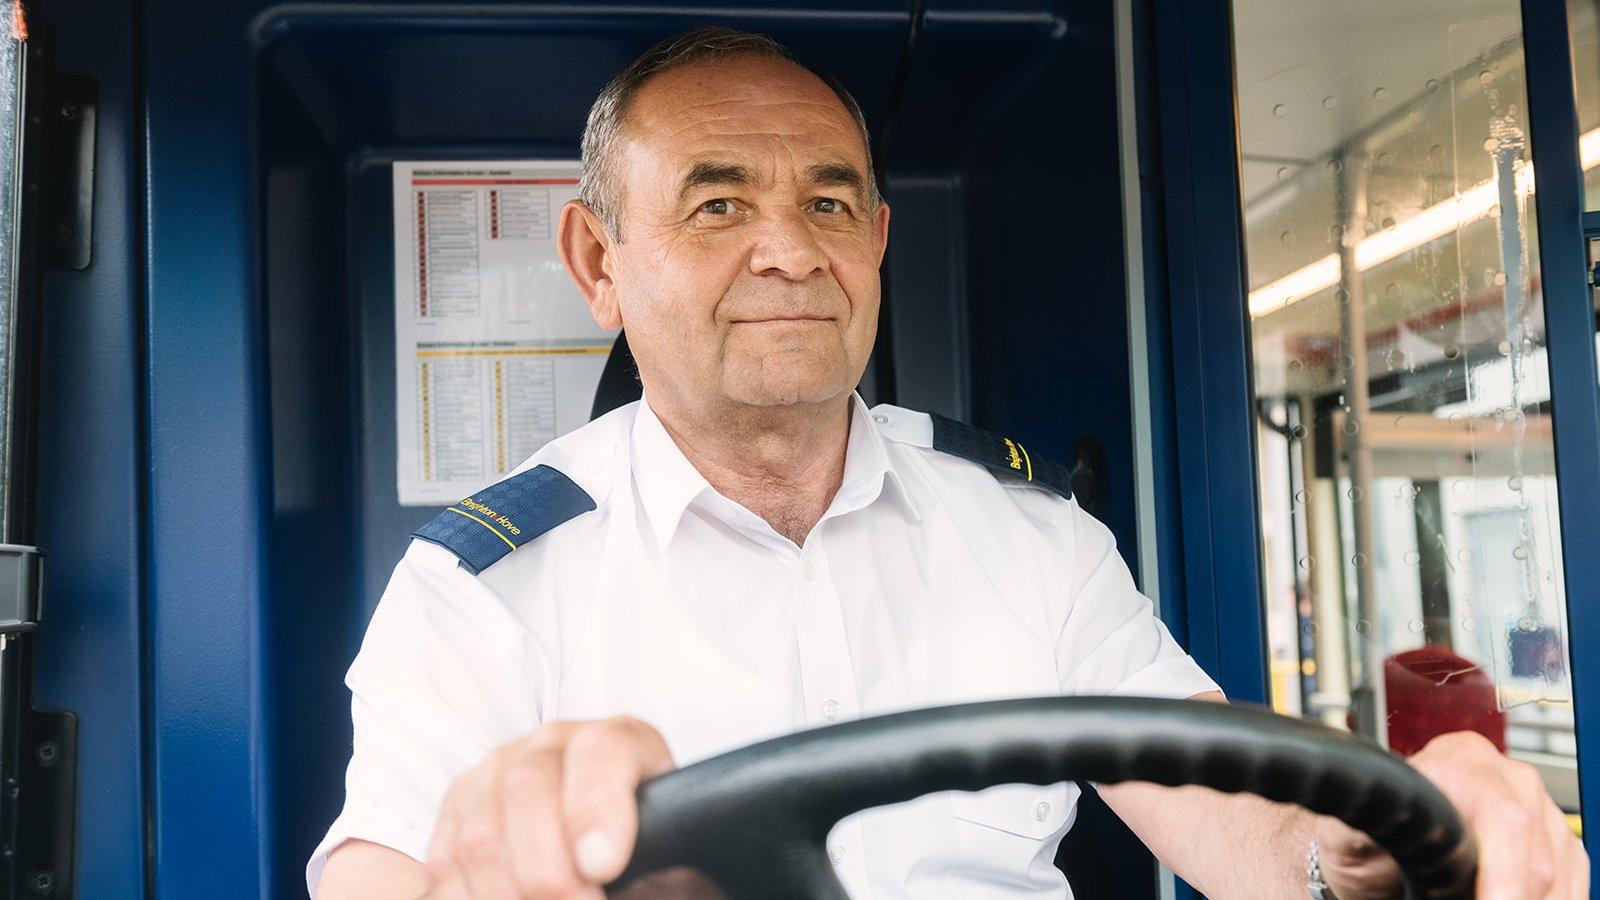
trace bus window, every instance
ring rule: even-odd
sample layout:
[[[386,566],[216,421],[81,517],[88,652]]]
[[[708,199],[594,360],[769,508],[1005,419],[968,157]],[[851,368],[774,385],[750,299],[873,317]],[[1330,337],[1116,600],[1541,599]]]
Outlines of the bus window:
[[[1538,768],[1559,804],[1575,813],[1578,799],[1562,563],[1518,0],[1428,6],[1366,1],[1328,6],[1235,0],[1233,9],[1254,396],[1257,416],[1257,475],[1272,702],[1278,710],[1360,730],[1400,752],[1413,752],[1437,733],[1471,728]]]
[[[1580,159],[1584,170],[1585,206],[1589,211],[1600,210],[1600,5],[1593,0],[1569,0],[1568,11],[1573,70],[1580,137]]]

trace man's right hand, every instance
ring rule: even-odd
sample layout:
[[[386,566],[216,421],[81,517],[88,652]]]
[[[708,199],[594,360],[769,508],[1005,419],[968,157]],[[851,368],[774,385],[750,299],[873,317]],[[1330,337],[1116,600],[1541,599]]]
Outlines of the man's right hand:
[[[428,900],[459,900],[463,898],[549,898],[596,900],[604,896],[600,887],[619,876],[633,850],[637,829],[636,789],[642,781],[675,768],[663,737],[650,725],[629,716],[589,722],[554,722],[490,752],[477,766],[457,779],[446,794],[427,855]]]

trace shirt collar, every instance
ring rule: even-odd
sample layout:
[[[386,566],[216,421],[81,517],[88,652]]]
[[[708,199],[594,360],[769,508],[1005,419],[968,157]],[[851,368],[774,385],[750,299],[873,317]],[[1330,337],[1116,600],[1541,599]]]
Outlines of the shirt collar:
[[[704,494],[716,493],[700,472],[689,462],[650,406],[647,397],[640,401],[631,436],[631,468],[640,499],[659,548],[665,548],[671,541],[686,510]],[[886,444],[859,394],[852,393],[850,430],[841,485],[823,519],[866,508],[888,492],[913,522],[921,519],[900,475],[894,468]]]

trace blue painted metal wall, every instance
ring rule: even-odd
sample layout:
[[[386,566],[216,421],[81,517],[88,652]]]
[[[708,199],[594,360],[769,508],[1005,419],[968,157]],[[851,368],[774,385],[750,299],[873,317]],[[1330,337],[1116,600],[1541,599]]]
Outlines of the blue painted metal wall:
[[[1188,649],[1234,700],[1262,703],[1267,701],[1264,624],[1262,614],[1250,378],[1243,264],[1229,8],[1228,0],[1155,0],[1152,4],[1164,199],[1166,292],[1172,362],[1172,404],[1175,427]]]
[[[148,784],[142,765],[146,739],[140,714],[145,693],[142,644],[145,439],[141,355],[143,319],[140,183],[141,135],[134,10],[119,0],[80,0],[71,6],[71,20],[54,27],[57,69],[94,78],[98,85],[93,264],[87,271],[51,273],[45,281],[39,491],[42,519],[37,540],[46,551],[46,621],[37,634],[36,706],[75,711],[79,722],[78,797],[93,812],[78,818],[77,896],[109,899],[142,897],[144,887],[143,810]],[[65,5],[38,3],[34,11],[38,28]]]

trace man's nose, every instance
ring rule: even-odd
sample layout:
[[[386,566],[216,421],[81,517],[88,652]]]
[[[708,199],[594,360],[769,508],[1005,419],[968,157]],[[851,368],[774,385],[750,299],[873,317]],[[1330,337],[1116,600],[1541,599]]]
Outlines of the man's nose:
[[[757,239],[751,253],[750,267],[752,274],[784,277],[793,280],[803,280],[827,269],[827,257],[804,213],[797,209],[767,217],[759,226]]]

